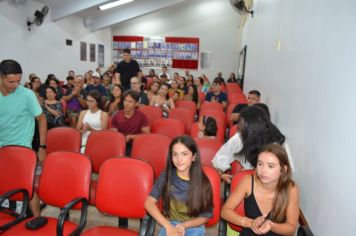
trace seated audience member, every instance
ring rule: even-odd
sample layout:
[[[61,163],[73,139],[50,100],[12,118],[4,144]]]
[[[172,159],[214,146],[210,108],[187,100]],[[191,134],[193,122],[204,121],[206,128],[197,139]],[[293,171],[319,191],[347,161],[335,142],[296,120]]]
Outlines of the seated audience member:
[[[153,96],[153,97],[150,102],[150,105],[161,107],[163,114],[164,117],[168,117],[169,111],[174,108],[175,108],[174,102],[172,98],[169,98],[168,89],[169,89],[167,84],[161,84],[159,89],[157,95]]]
[[[132,77],[130,81],[130,85],[132,90],[138,93],[139,97],[138,104],[138,106],[142,106],[150,104],[149,103],[146,93],[145,94],[143,90],[142,92],[142,84],[138,77]]]
[[[122,85],[114,84],[111,93],[111,99],[106,104],[105,109],[110,117],[117,113],[118,110],[122,110],[123,108],[123,98],[122,100],[123,88],[120,86]]]
[[[41,85],[39,95],[41,96],[39,97],[45,98],[46,94],[46,88],[50,86],[55,88],[56,92],[56,100],[61,100],[63,96],[63,92],[59,85],[59,80],[53,74],[49,74],[44,84]]]
[[[171,98],[172,98],[174,103],[176,104],[176,102],[181,100],[180,93],[178,91],[174,91],[174,92]]]
[[[41,79],[38,77],[32,77],[31,80],[30,84],[32,91],[36,94],[37,98],[39,98],[39,94],[41,85]]]
[[[157,95],[159,89],[160,83],[157,81],[153,81],[149,88],[148,89],[146,93],[148,98],[149,102],[152,100],[153,96]]]
[[[177,93],[178,91],[180,99],[182,99],[184,96],[184,91],[182,91],[182,90],[178,88],[179,84],[180,83],[176,80],[174,78],[171,82],[171,88],[169,90],[169,96],[172,97],[176,91]]]
[[[173,139],[169,147],[169,152],[165,171],[160,175],[153,188],[150,194],[146,199],[144,206],[147,211],[161,226],[160,230],[158,236],[205,236],[205,223],[212,217],[213,203],[212,187],[208,178],[205,174],[201,163],[201,159],[197,145],[191,137],[185,135]],[[158,202],[163,203],[160,209]]]
[[[247,107],[249,105],[241,103],[239,104],[237,104],[232,111],[232,113],[230,115],[230,119],[232,124],[237,124],[239,118],[239,114],[243,108]]]
[[[168,78],[166,75],[167,74],[162,74],[161,76],[160,74],[159,81],[161,84],[168,84],[169,83]]]
[[[203,137],[216,138],[217,132],[217,128],[218,130],[217,124],[214,118],[212,117],[203,117],[203,118],[199,123],[199,130],[198,137]]]
[[[236,74],[232,72],[231,74],[230,72],[230,75],[229,79],[226,81],[229,83],[237,83],[238,81],[235,75]]]
[[[87,72],[84,74],[84,89],[88,86],[92,84],[93,84],[93,79],[91,73]]]
[[[188,77],[190,74],[189,70],[185,70],[185,77]]]
[[[42,106],[43,113],[45,114],[47,122],[47,129],[50,129],[56,127],[63,126],[64,124],[64,116],[62,110],[62,106],[60,102],[55,99],[56,97],[56,89],[53,87],[49,86],[46,90],[46,96]]]
[[[184,94],[187,89],[186,82],[186,78],[184,77],[180,77],[179,82],[179,84],[178,88],[183,91],[184,91]]]
[[[186,86],[189,87],[189,86],[194,84],[194,79],[193,75],[189,75],[186,80]]]
[[[173,75],[173,79],[171,80],[174,80],[179,81],[180,77],[178,72],[175,72]]]
[[[116,130],[121,133],[125,135],[127,143],[126,148],[126,156],[130,156],[131,152],[132,144],[133,139],[140,133],[149,133],[150,131],[149,123],[147,117],[140,111],[135,108],[138,106],[139,94],[132,90],[127,90],[123,95],[123,102],[124,106],[123,110],[119,110],[112,118],[111,126],[113,130]]]
[[[61,87],[65,89],[73,88],[74,86],[74,77],[72,76],[67,76],[66,80],[66,84]]]
[[[161,69],[162,72],[159,76],[161,79],[162,80],[162,76],[163,76],[167,79],[166,81],[161,81],[165,83],[166,83],[171,80],[170,76],[168,72],[168,70],[166,66],[163,66]]]
[[[254,106],[248,106],[241,110],[238,124],[239,128],[238,132],[227,141],[219,150],[216,154],[212,162],[214,167],[218,170],[223,180],[229,183],[234,176],[223,173],[230,168],[231,163],[236,160],[240,162],[244,169],[252,169],[256,167],[257,163],[257,154],[259,149],[263,146],[272,143],[277,143],[283,146],[286,150],[290,159],[291,169],[294,170],[294,167],[289,148],[285,140],[285,137],[271,121],[268,115],[264,110],[257,106],[253,105]]]
[[[108,96],[107,90],[105,88],[101,83],[101,77],[99,73],[95,72],[94,72],[91,77],[93,78],[93,83],[91,84],[86,86],[85,90],[88,92],[92,91],[94,90],[99,92],[101,96]]]
[[[225,85],[225,80],[222,76],[222,72],[218,72],[217,77],[216,76],[215,80],[219,80],[221,83],[221,84]]]
[[[155,74],[155,70],[154,69],[150,69],[149,72],[148,76],[146,77],[153,77],[151,78],[156,77],[158,76]]]
[[[209,92],[211,85],[210,87],[210,83],[208,79],[205,75],[201,75],[203,76],[199,77],[199,87],[200,87],[199,91],[204,92],[202,93],[207,94]]]
[[[109,95],[111,88],[112,90],[111,82],[111,78],[109,74],[109,72],[108,74],[107,72],[103,74],[102,84],[106,90],[107,94]]]
[[[192,101],[197,105],[197,109],[201,108],[200,107],[200,101],[198,93],[197,88],[194,84],[188,86],[187,92],[186,92],[183,100],[187,100]]]
[[[221,83],[219,79],[215,79],[212,84],[211,90],[213,91],[207,93],[205,99],[205,101],[214,102],[218,102],[222,104],[224,108],[225,109],[227,105],[227,97],[226,93],[222,92],[221,89]]]
[[[82,110],[82,109],[86,107],[86,103],[85,98],[86,100],[87,93],[84,88],[84,81],[83,76],[79,75],[78,74],[75,78],[74,87],[67,90],[65,95],[63,98],[67,103],[66,116],[69,120],[69,123],[70,127],[75,128],[77,125],[79,114]]]
[[[257,160],[256,173],[252,175],[246,175],[240,182],[234,191],[230,195],[222,209],[221,216],[227,221],[243,227],[240,236],[257,235],[277,236],[280,235],[294,235],[298,226],[299,210],[299,188],[292,179],[291,167],[289,163],[288,156],[284,148],[277,144],[270,144],[263,147],[259,153]],[[244,205],[245,216],[239,215],[234,209],[243,201]]]
[[[89,92],[86,98],[86,101],[88,109],[81,111],[79,118],[78,123],[76,128],[81,131],[82,135],[82,148],[81,152],[83,153],[85,151],[85,147],[87,140],[88,136],[90,135],[91,131],[107,129],[108,125],[108,117],[107,113],[103,111],[102,107],[101,96],[99,92],[95,90]]]
[[[73,77],[74,79],[75,75],[75,72],[73,70],[69,70],[68,72],[68,76]],[[74,81],[73,82],[74,84]]]
[[[145,90],[147,87],[147,79],[143,74],[142,70],[140,69],[137,73],[137,77],[139,80],[140,81],[141,81],[142,86]]]
[[[248,104],[251,105],[255,104],[260,102],[261,93],[257,90],[253,90],[249,91],[247,99],[248,100]]]

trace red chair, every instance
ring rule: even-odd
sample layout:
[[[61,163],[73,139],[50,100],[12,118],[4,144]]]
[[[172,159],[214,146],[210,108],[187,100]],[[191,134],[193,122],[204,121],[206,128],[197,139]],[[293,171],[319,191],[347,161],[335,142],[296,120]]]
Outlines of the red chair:
[[[83,229],[86,223],[86,216],[88,203],[91,172],[91,164],[89,158],[79,153],[69,152],[55,152],[47,156],[44,162],[42,174],[40,179],[39,192],[39,198],[46,203],[62,209],[58,219],[50,217],[45,217],[48,219],[48,223],[35,231],[27,229],[25,226],[26,223],[34,218],[26,220],[6,231],[3,235],[19,235],[23,236],[32,235],[40,236],[45,235],[79,235]],[[81,210],[80,219],[80,224],[78,225],[70,221],[65,219],[71,209]]]
[[[85,154],[90,158],[92,162],[93,172],[98,173],[101,166],[105,161],[111,158],[116,157],[124,156],[126,148],[126,139],[123,134],[115,131],[105,130],[101,130],[99,131],[91,132],[88,138],[87,144],[86,145]],[[91,183],[90,196],[90,204],[94,206],[97,181],[92,179]]]
[[[198,95],[199,99],[201,102],[205,101],[205,98],[206,94],[200,91],[198,91]]]
[[[232,124],[231,119],[230,115],[231,116],[233,110],[237,104],[235,103],[231,104],[230,103],[227,107],[226,114],[226,121],[229,128]]]
[[[154,134],[141,134],[136,137],[133,142],[132,150],[131,155],[132,158],[142,158],[150,163],[154,170],[156,180],[164,169],[165,169],[167,156],[169,151],[169,146],[171,142],[171,138],[163,135],[158,134]]]
[[[220,177],[218,173],[213,167],[207,166],[203,166],[204,173],[206,174],[210,182],[212,187],[213,199],[213,216],[208,221],[205,225],[207,227],[213,226],[218,222],[220,218],[221,203],[221,199],[220,192],[221,194],[220,187],[221,189],[220,180],[221,182]]]
[[[150,106],[146,105],[148,106],[141,106],[139,109],[141,112],[145,114],[149,122],[150,128],[152,129],[153,124],[155,121],[163,118],[163,113],[161,108],[159,107],[154,106]]]
[[[199,124],[200,123],[196,122],[192,125],[189,136],[191,136],[193,138],[199,138]],[[223,143],[225,140],[225,132],[223,128],[223,127],[218,124],[218,128],[217,132],[216,139]]]
[[[126,218],[143,218],[146,213],[144,207],[144,203],[152,188],[154,180],[154,176],[152,168],[149,164],[141,160],[129,158],[116,158],[105,161],[100,170],[97,189],[97,194],[95,203],[98,210],[106,214]],[[91,236],[120,235],[138,235],[138,232],[111,226],[99,226],[87,230],[81,235],[86,236]]]
[[[236,188],[237,186],[244,176],[254,174],[254,171],[252,170],[246,170],[236,174],[233,179],[230,186],[230,192],[233,192]],[[244,201],[242,201],[235,209],[235,210],[239,215],[244,216],[245,216],[244,207]],[[239,226],[231,223],[228,223],[231,228],[236,231],[241,232],[242,229],[243,228]]]
[[[185,134],[185,128],[183,122],[179,120],[173,119],[160,119],[155,121],[152,127],[152,133],[160,134],[165,135],[173,139],[174,138]]]
[[[183,108],[175,108],[170,110],[168,118],[182,121],[185,127],[185,133],[188,134],[190,130],[192,125],[194,122],[195,114],[191,111],[187,109]]]
[[[223,144],[223,143],[216,139],[206,138],[194,138],[199,150],[201,159],[201,163],[204,165],[208,165],[211,166],[212,164],[211,162],[213,159],[218,150],[220,149]]]
[[[31,149],[25,147],[15,146],[8,146],[0,148],[0,200],[0,206],[5,199],[9,199],[19,201],[23,201],[23,205],[20,214],[0,208],[0,233],[6,230],[22,221],[26,218],[26,209],[28,206],[29,200],[32,198],[35,172],[36,166],[36,153]]]
[[[242,93],[242,91],[238,84],[236,83],[226,83],[226,87],[227,93]]]
[[[204,116],[209,117],[213,117],[216,121],[218,126],[221,125],[225,133],[226,127],[226,116],[224,112],[215,110],[204,110],[200,112],[199,120],[200,118],[201,120]]]
[[[240,162],[241,161],[236,160],[231,163],[231,167],[230,174],[234,176],[242,171],[243,167]]]
[[[224,110],[223,105],[221,103],[215,102],[211,102],[205,101],[201,104],[200,108],[200,112],[201,112],[205,110],[214,110],[221,111],[223,112]]]
[[[195,102],[187,100],[180,100],[182,101],[177,101],[175,104],[176,108],[184,108],[190,110],[195,115],[197,111],[197,106]]]
[[[228,95],[227,93],[228,100],[228,104],[238,104],[240,103],[247,104],[247,99],[245,95],[241,93],[229,93]]]
[[[229,138],[230,138],[236,134],[238,130],[238,125],[234,125],[230,127],[229,134]]]
[[[49,130],[48,129],[46,141],[47,147],[46,154],[48,155],[52,153],[52,152],[61,151],[67,151],[80,152],[81,142],[81,133],[77,130],[73,128],[65,127],[57,127]]]

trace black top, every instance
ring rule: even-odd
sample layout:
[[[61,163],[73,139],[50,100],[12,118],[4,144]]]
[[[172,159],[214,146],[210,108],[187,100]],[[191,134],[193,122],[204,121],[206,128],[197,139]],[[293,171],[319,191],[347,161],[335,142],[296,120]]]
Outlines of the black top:
[[[118,73],[120,73],[120,77],[121,83],[125,91],[129,89],[130,89],[130,81],[132,77],[137,76],[137,74],[140,69],[139,70],[139,65],[136,60],[132,60],[128,63],[123,60],[117,64],[116,71]]]
[[[253,219],[255,219],[258,217],[262,216],[262,213],[259,208],[254,195],[254,175],[252,175],[252,180],[251,193],[248,197],[244,199],[244,209],[246,217]],[[256,234],[249,228],[243,228],[243,229],[240,234],[240,236],[255,236]],[[280,235],[270,231],[271,232],[266,233],[265,236],[280,236]],[[271,217],[269,216],[271,215],[267,215],[267,218]]]

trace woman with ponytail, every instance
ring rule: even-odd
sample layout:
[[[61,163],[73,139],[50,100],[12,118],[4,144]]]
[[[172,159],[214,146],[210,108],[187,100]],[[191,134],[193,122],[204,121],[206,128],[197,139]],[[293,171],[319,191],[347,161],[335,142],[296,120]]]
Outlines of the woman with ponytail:
[[[238,185],[233,193],[229,197],[222,209],[221,215],[226,221],[244,227],[239,236],[267,235],[267,236],[290,235],[294,235],[297,227],[299,214],[299,191],[298,187],[291,178],[291,170],[287,154],[284,148],[280,145],[275,143],[264,146],[259,153],[257,161],[256,174],[245,176]],[[244,208],[246,216],[241,216],[235,212],[235,208],[239,205],[241,201],[244,201]]]

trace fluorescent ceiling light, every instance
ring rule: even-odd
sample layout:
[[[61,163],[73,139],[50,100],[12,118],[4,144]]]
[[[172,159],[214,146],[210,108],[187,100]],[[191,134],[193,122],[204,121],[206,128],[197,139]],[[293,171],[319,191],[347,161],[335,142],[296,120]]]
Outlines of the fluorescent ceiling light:
[[[107,10],[107,9],[115,7],[121,5],[126,4],[135,0],[119,0],[117,1],[116,1],[106,4],[99,6],[99,10]]]

